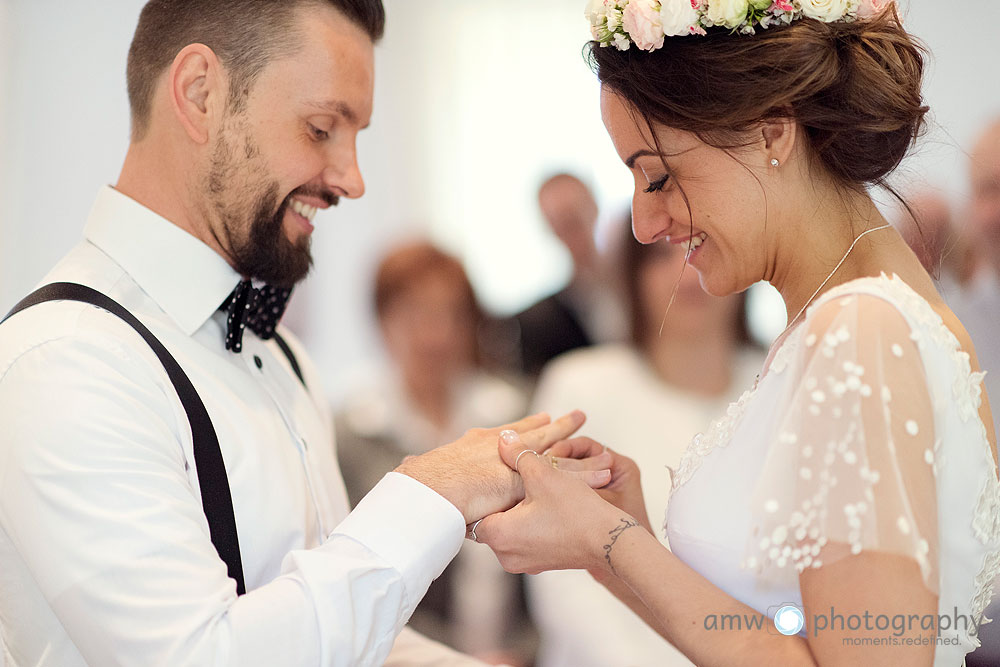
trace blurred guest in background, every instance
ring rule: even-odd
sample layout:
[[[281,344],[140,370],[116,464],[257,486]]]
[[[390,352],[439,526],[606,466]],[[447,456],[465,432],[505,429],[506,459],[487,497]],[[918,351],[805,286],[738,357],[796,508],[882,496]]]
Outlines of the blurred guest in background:
[[[540,410],[558,410],[565,406],[577,406],[589,416],[584,433],[600,442],[613,443],[617,451],[634,459],[642,472],[642,489],[653,521],[664,516],[670,485],[668,466],[675,468],[690,438],[721,413],[740,387],[748,387],[763,364],[763,351],[751,345],[746,329],[743,294],[720,298],[708,295],[700,286],[697,272],[688,268],[677,283],[685,257],[683,248],[663,242],[642,246],[632,236],[630,225],[623,225],[627,239],[621,251],[623,280],[631,322],[631,343],[602,345],[570,352],[544,368],[533,404]],[[529,603],[541,636],[538,667],[603,667],[615,665],[660,667],[692,664],[583,570],[544,572],[529,579]],[[664,312],[676,285],[676,297],[664,319]]]
[[[542,214],[552,231],[570,253],[573,265],[573,274],[568,286],[514,316],[519,326],[522,369],[529,376],[537,376],[546,362],[564,352],[596,343],[621,340],[625,335],[619,297],[608,277],[608,269],[596,246],[595,229],[598,217],[598,206],[590,189],[578,178],[567,173],[560,173],[547,179],[538,190],[538,201]]]
[[[339,459],[352,507],[407,455],[418,455],[477,425],[504,423],[526,411],[525,393],[509,382],[484,370],[479,362],[477,336],[483,316],[460,261],[423,241],[393,249],[382,261],[375,276],[374,307],[392,369],[366,387],[357,388],[335,419]],[[533,650],[532,633],[513,611],[520,599],[520,577],[504,572],[487,546],[467,541],[455,562],[434,582],[410,621],[412,628],[488,661],[527,664]]]
[[[969,210],[959,232],[975,250],[980,260],[975,270],[958,294],[949,298],[949,305],[961,320],[973,341],[982,369],[988,372],[983,384],[990,396],[1000,396],[1000,117],[978,138],[971,153],[970,167],[971,197]]]
[[[958,293],[970,283],[976,272],[979,258],[975,246],[967,235],[960,233],[954,222],[949,202],[943,195],[929,190],[907,200],[908,208],[903,208],[895,224],[902,237],[918,257],[927,272],[935,279],[938,290],[947,300]]]
[[[981,367],[988,372],[983,383],[990,397],[1000,396],[1000,118],[997,118],[980,137],[971,153],[970,170],[972,199],[967,225],[964,231],[982,254],[983,262],[972,282],[955,303],[950,304],[967,329],[976,347]],[[1000,622],[983,625],[980,634],[982,647],[967,657],[968,667],[986,667],[1000,664]],[[987,610],[986,617],[995,620],[1000,618],[1000,600],[995,594],[993,602]]]

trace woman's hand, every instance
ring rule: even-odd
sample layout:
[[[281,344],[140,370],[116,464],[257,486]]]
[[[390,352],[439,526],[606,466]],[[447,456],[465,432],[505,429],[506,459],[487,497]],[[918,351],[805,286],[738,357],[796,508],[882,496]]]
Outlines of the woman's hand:
[[[628,457],[617,453],[598,442],[585,436],[559,442],[546,451],[547,455],[558,457],[570,457],[576,459],[591,459],[604,453],[610,458],[607,466],[611,471],[611,480],[599,489],[598,494],[607,501],[638,520],[642,526],[651,533],[655,534],[651,527],[640,482],[640,470],[634,461]]]
[[[553,467],[551,455],[535,455],[518,436],[501,439],[500,454],[505,463],[519,472],[524,481],[525,497],[523,501],[506,512],[485,517],[476,528],[477,540],[491,546],[506,571],[533,573],[555,569],[592,569],[606,567],[605,548],[611,532],[624,522],[638,526],[634,519],[602,498],[576,473]],[[575,455],[594,453],[593,442],[578,438],[550,450],[570,458],[556,460],[560,468]],[[598,445],[598,456],[607,456]]]
[[[496,443],[501,432],[519,433],[525,448],[541,451],[572,435],[586,420],[582,412],[574,411],[554,421],[544,414],[527,417],[515,423],[493,429],[470,429],[464,436],[453,442],[421,455],[405,459],[394,471],[410,476],[429,487],[454,504],[462,513],[466,523],[470,524],[487,515],[508,509],[523,498],[522,478],[497,455]],[[608,482],[610,474],[600,470],[609,468],[611,456],[598,456],[583,460],[565,461],[564,466],[587,483],[600,487]]]

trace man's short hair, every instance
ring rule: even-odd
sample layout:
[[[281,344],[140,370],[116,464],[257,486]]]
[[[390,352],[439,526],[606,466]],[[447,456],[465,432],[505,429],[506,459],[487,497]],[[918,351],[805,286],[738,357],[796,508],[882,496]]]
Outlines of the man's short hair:
[[[379,40],[384,32],[385,14],[381,0],[150,0],[142,10],[129,52],[127,66],[127,87],[131,111],[133,140],[141,139],[149,127],[153,95],[158,78],[171,64],[179,51],[189,44],[200,43],[212,49],[226,68],[230,79],[229,108],[237,112],[243,108],[254,82],[266,64],[276,57],[295,52],[298,41],[294,28],[295,10],[304,5],[331,6],[365,31],[374,42]]]

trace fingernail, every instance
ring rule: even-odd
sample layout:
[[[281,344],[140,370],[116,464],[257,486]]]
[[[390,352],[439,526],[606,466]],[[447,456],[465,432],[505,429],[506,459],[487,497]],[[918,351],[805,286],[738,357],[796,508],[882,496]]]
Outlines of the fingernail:
[[[596,472],[596,476],[599,481],[608,481],[611,476],[611,470],[601,470]]]
[[[508,444],[512,444],[520,440],[519,435],[516,431],[508,429],[501,431],[500,436],[504,443]]]

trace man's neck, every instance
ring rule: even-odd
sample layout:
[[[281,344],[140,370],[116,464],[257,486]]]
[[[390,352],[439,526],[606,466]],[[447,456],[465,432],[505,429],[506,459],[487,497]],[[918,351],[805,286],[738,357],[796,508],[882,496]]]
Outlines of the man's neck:
[[[199,210],[191,193],[197,192],[188,175],[190,169],[174,168],[179,158],[168,150],[153,149],[149,140],[130,144],[118,181],[114,186],[117,191],[127,196],[200,240],[211,248],[231,265],[232,261],[206,223],[204,211]]]

